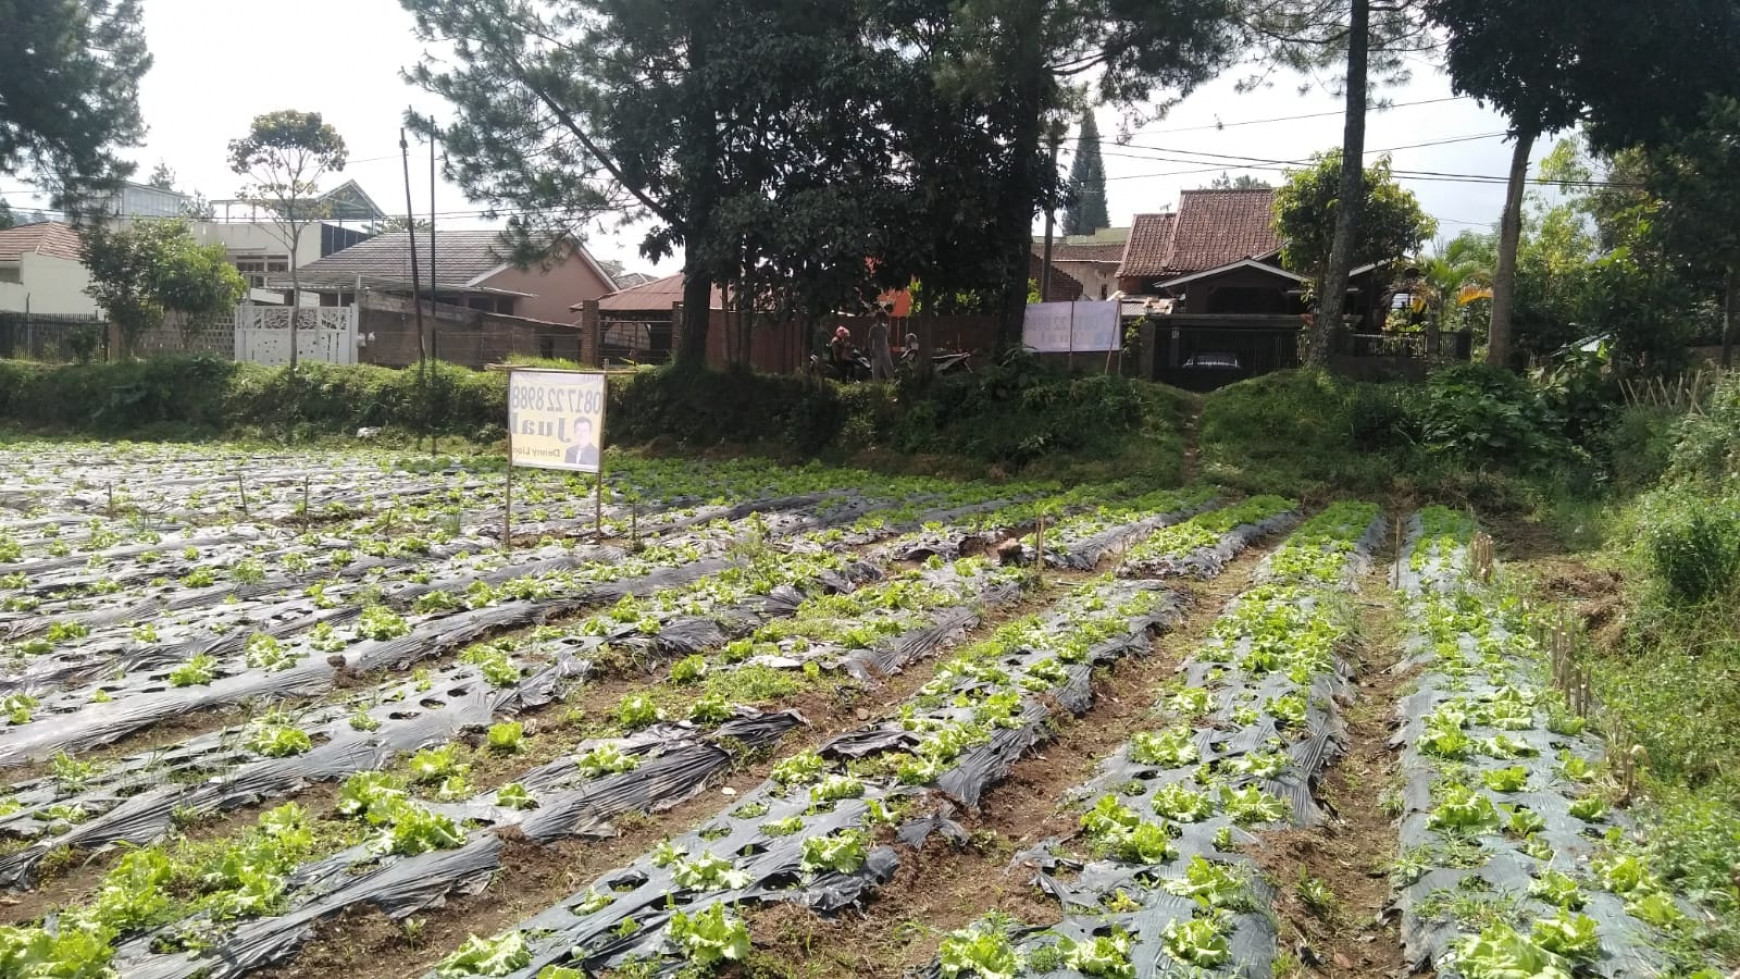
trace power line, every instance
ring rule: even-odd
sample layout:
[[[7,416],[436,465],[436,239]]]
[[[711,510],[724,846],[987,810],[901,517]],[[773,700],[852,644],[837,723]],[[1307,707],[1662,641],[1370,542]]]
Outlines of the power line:
[[[1135,130],[1146,135],[1161,135],[1192,132],[1211,131],[1329,117],[1341,116],[1345,114],[1344,108],[1318,112],[1251,120],[1154,130]],[[1451,96],[1432,99],[1395,103],[1385,106],[1383,110],[1406,108],[1472,100],[1467,96]],[[1065,141],[1079,141],[1079,136],[1066,136]]]

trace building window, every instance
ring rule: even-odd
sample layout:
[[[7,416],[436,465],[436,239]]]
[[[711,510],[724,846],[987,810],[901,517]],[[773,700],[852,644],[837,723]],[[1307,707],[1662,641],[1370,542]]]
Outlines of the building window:
[[[251,288],[265,288],[270,275],[289,273],[289,259],[287,255],[251,255],[249,256],[238,256],[233,259],[235,266],[247,281]]]
[[[22,263],[15,265],[0,266],[0,283],[22,284]]]

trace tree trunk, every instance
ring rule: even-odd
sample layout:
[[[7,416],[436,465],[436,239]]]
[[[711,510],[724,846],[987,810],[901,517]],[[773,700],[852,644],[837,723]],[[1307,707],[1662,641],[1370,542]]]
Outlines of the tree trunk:
[[[676,353],[677,367],[697,370],[706,368],[712,289],[717,268],[713,257],[721,253],[712,239],[719,188],[719,142],[713,96],[702,81],[714,49],[712,31],[705,15],[695,19],[688,36],[688,75],[685,94],[688,103],[682,124],[691,150],[683,156],[684,181],[691,189],[684,219],[685,265],[684,272],[682,342]]]
[[[1494,273],[1492,306],[1490,316],[1487,363],[1501,368],[1509,366],[1512,347],[1512,323],[1522,222],[1522,210],[1530,157],[1537,135],[1532,129],[1519,129],[1515,134],[1512,162],[1508,180],[1506,201],[1502,217],[1496,269]]]
[[[1353,0],[1351,7],[1340,198],[1337,204],[1335,229],[1331,251],[1322,276],[1316,319],[1308,336],[1303,361],[1307,367],[1326,367],[1334,334],[1340,328],[1345,307],[1360,209],[1365,191],[1363,157],[1365,152],[1370,40],[1370,0]]]
[[[1740,320],[1740,265],[1730,265],[1727,271],[1724,310],[1724,323],[1721,358],[1721,365],[1724,370],[1731,369],[1733,349],[1736,340],[1736,330]]]
[[[692,257],[685,275],[683,294],[682,343],[676,353],[677,366],[699,370],[706,366],[712,289],[711,275]]]
[[[1018,77],[1015,81],[1018,103],[1012,110],[1018,114],[1010,148],[1012,169],[1004,188],[1001,222],[1005,240],[1005,290],[1002,307],[1001,349],[1018,348],[1022,343],[1032,251],[1032,226],[1040,188],[1040,161],[1045,93],[1044,54],[1040,38],[1042,13],[1037,3],[1023,4]]]

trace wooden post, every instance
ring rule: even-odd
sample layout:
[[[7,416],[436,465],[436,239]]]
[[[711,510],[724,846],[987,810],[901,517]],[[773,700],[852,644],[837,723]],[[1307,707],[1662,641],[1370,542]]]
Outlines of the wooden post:
[[[306,475],[304,479],[303,506],[303,524],[305,528],[311,523],[312,516],[310,506],[310,479]]]
[[[107,484],[108,508],[108,515],[112,517],[115,509],[114,498],[114,492],[113,483],[112,481]]]
[[[1044,541],[1045,527],[1045,517],[1042,512],[1038,518],[1038,522],[1036,530],[1036,556],[1035,571],[1038,584],[1042,589],[1044,583],[1043,578],[1043,573],[1045,557],[1045,545]]]
[[[248,514],[248,507],[246,494],[242,473],[237,474],[238,489],[240,501],[240,508],[244,516]]]
[[[507,552],[511,553],[512,546],[511,533],[512,487],[511,475],[513,466],[513,432],[510,424],[508,436],[508,445],[506,475],[504,489],[503,547]]]
[[[602,539],[602,500],[603,478],[602,462],[600,460],[600,467],[596,475],[595,506],[595,534]]]

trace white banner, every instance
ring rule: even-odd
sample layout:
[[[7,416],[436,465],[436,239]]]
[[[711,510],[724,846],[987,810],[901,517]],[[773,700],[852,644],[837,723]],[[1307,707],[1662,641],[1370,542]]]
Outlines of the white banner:
[[[549,370],[517,369],[510,372],[508,389],[511,465],[525,467],[599,473],[607,396],[604,373]]]
[[[1115,301],[1079,301],[1029,304],[1026,308],[1023,336],[1023,343],[1042,353],[1092,352],[1117,351],[1121,346],[1119,303]]]

